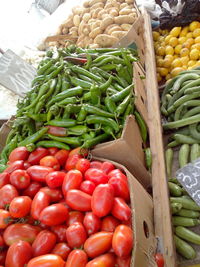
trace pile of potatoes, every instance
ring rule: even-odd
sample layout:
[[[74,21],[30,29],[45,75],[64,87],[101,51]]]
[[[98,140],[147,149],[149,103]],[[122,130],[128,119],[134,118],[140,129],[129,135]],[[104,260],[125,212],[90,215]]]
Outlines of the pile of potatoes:
[[[75,7],[72,9],[72,13],[67,19],[59,28],[57,34],[65,35],[69,35],[75,38],[77,46],[82,47],[98,48],[99,47],[111,47],[127,34],[137,17],[137,12],[134,6],[134,0],[88,0],[84,2],[83,7]],[[61,40],[53,43],[49,43],[49,45],[55,45],[58,47],[64,47],[68,45],[68,42]]]

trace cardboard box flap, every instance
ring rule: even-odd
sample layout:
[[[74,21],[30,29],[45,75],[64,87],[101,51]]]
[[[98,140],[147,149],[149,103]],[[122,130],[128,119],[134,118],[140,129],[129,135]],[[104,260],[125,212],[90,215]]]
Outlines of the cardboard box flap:
[[[146,189],[151,185],[151,178],[150,174],[146,169],[144,165],[144,154],[143,150],[142,141],[140,134],[139,128],[135,120],[134,116],[130,115],[127,119],[121,138],[114,141],[104,143],[96,146],[91,152],[93,156],[102,157],[112,160],[124,165],[139,181]]]
[[[13,115],[10,120],[9,120],[5,123],[4,123],[0,129],[0,154],[3,149],[6,143],[6,139],[9,132],[10,132],[12,123],[15,118]]]
[[[118,168],[122,170],[127,175],[130,190],[130,194],[132,214],[132,226],[134,234],[134,247],[132,252],[132,256],[131,267],[155,267],[157,266],[154,260],[155,250],[156,252],[157,243],[154,232],[153,213],[153,202],[151,197],[145,190],[142,186],[130,172],[122,165],[112,161],[109,161],[113,164]],[[96,160],[107,161],[107,159],[96,157],[93,158]]]

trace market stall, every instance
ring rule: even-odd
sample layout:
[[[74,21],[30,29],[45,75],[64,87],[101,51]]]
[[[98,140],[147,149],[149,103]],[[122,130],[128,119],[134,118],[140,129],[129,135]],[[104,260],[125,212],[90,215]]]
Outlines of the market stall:
[[[46,266],[56,267],[85,266],[125,267],[132,266],[137,267],[148,266],[157,267],[187,266],[199,263],[199,207],[198,196],[199,120],[199,46],[200,22],[194,21],[187,25],[153,30],[150,17],[144,8],[138,9],[137,5],[129,0],[123,1],[109,0],[105,1],[91,0],[80,2],[78,7],[72,3],[66,17],[59,26],[42,40],[38,47],[45,49],[36,67],[36,74],[24,96],[18,102],[14,116],[3,125],[0,131],[0,222],[1,236],[0,265],[7,267],[19,266],[35,267]],[[191,179],[195,179],[195,190],[191,190]]]

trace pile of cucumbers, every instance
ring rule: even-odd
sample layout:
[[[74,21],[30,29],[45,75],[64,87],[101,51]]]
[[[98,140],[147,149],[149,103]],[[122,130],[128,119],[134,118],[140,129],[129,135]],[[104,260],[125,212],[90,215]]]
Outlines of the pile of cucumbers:
[[[180,168],[184,167],[187,163],[192,162],[200,157],[200,69],[199,67],[192,70],[182,72],[167,84],[161,96],[161,112],[163,116],[163,128],[166,134],[169,136],[166,150],[165,149],[166,170],[168,178],[168,183],[170,194],[170,201],[172,217],[172,222],[174,229],[174,238],[177,252],[187,259],[194,259],[196,256],[196,252],[190,243],[200,245],[200,236],[187,227],[194,227],[200,224],[200,207],[194,202],[183,188],[176,178],[172,178],[172,169],[174,158],[174,152],[178,153],[178,167]]]

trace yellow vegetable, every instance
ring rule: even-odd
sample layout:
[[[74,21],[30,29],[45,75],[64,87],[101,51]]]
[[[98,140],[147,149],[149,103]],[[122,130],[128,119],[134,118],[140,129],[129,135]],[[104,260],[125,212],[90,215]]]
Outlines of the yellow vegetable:
[[[167,47],[166,45],[165,51],[166,55],[174,55],[174,50],[172,46],[168,45]]]
[[[182,64],[183,65],[187,65],[189,61],[189,57],[187,56],[183,56],[185,57],[181,57],[180,60]]]
[[[185,27],[181,30],[179,37],[180,36],[181,37],[185,37],[189,30],[189,27],[187,26]]]
[[[200,43],[195,43],[197,44],[193,44],[191,47],[191,49],[196,49],[200,50]]]
[[[176,54],[180,54],[181,48],[182,50],[182,45],[180,43],[178,46],[177,44],[175,48],[174,49],[174,50]]]
[[[181,72],[185,70],[181,67],[177,67],[177,68],[172,69],[171,73],[172,77],[178,76],[177,75]]]
[[[188,38],[192,38],[193,36],[192,32],[190,32],[186,34],[187,39]]]
[[[171,74],[169,74],[165,77],[166,79],[167,80],[168,80],[172,78]]]
[[[200,36],[200,28],[198,28],[194,30],[193,33],[193,37],[195,38],[199,36]]]
[[[163,61],[163,65],[165,68],[169,68],[170,67],[173,60],[174,59],[167,58],[167,56],[166,56]]]
[[[164,56],[165,54],[165,48],[163,46],[159,46],[161,47],[158,47],[157,52],[158,55],[160,56]]]
[[[195,38],[195,43],[200,43],[200,36],[199,36]]]
[[[189,52],[190,52],[188,48],[182,48],[180,52],[180,56],[183,57],[187,56],[188,54],[189,56]]]
[[[180,59],[178,57],[176,60],[175,58],[171,65],[173,69],[177,67],[181,67],[182,65],[182,63]]]
[[[169,41],[169,45],[172,45],[170,46],[175,47],[177,44],[178,46],[178,39],[176,37],[172,37]]]
[[[158,72],[157,74],[157,80],[159,83],[162,79],[162,78]]]
[[[192,60],[191,59],[188,63],[188,67],[191,67],[195,65],[196,63],[196,61]]]
[[[190,52],[190,59],[192,60],[196,60],[200,57],[199,56],[200,53],[198,49],[192,49]]]
[[[174,27],[170,32],[171,35],[175,37],[176,37],[180,34],[181,30],[181,27]]]
[[[168,44],[169,44],[169,40],[174,36],[170,35],[167,35],[165,38],[165,43]]]
[[[190,31],[194,31],[195,29],[200,28],[200,23],[198,21],[194,21],[190,23],[189,28]]]
[[[161,67],[160,69],[159,67],[159,74],[164,77],[167,76],[167,75],[169,71],[167,68],[165,68]]]
[[[178,42],[181,44],[185,43],[187,39],[185,36],[180,37],[178,38]]]
[[[165,66],[164,65],[164,60],[161,58],[160,58],[156,61],[156,65],[159,67]]]

